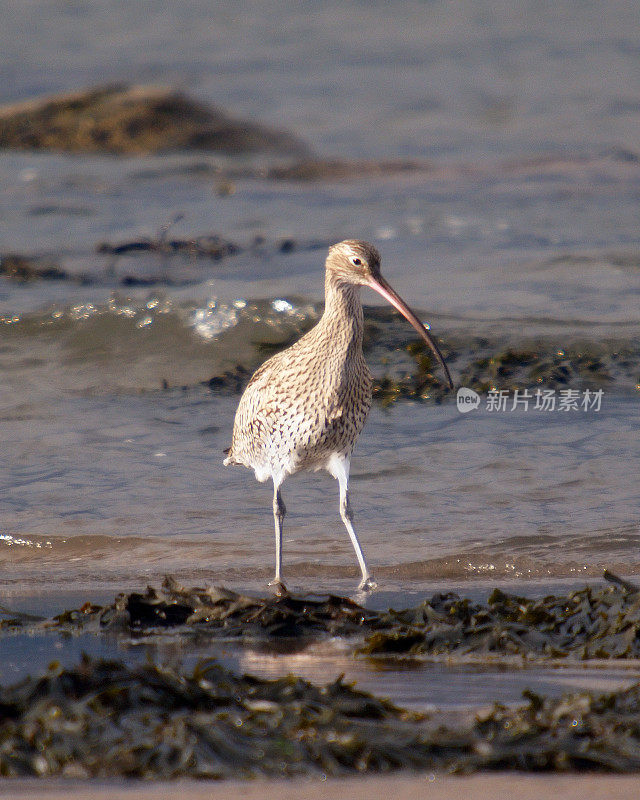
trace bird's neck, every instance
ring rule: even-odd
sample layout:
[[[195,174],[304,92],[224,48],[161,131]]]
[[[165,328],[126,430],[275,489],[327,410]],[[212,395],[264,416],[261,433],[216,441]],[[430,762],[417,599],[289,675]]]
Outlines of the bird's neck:
[[[336,279],[328,272],[325,283],[325,308],[320,324],[324,333],[330,337],[337,349],[342,345],[348,347],[361,347],[364,327],[363,311],[360,299],[360,287],[352,284],[344,283]]]

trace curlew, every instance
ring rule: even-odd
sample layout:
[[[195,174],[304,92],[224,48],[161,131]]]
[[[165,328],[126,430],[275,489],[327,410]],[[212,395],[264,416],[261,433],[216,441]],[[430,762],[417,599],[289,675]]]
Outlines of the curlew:
[[[271,584],[278,593],[286,591],[282,581],[282,549],[283,523],[286,511],[280,488],[286,477],[298,471],[326,469],[338,482],[340,515],[351,540],[362,574],[359,590],[370,590],[376,586],[369,572],[354,528],[348,489],[351,456],[356,440],[362,429],[371,404],[372,380],[362,350],[364,321],[359,289],[365,285],[375,290],[400,311],[432,349],[444,371],[449,387],[453,388],[449,371],[435,342],[419,319],[381,275],[379,252],[365,241],[347,240],[330,247],[326,261],[325,310],[319,322],[293,345],[270,358],[255,372],[242,395],[235,418],[231,445],[224,463],[244,466],[253,470],[258,481],[273,480],[273,506],[276,552],[275,576]]]

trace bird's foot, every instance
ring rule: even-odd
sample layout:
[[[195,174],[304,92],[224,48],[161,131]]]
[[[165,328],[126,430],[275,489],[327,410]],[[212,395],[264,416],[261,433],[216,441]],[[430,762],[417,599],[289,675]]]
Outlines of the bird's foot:
[[[277,597],[281,597],[287,595],[288,591],[286,587],[279,578],[274,580],[270,581],[268,585],[274,589],[274,593]]]
[[[363,578],[358,587],[358,590],[362,592],[368,592],[372,591],[376,589],[378,585],[372,577],[368,576]]]

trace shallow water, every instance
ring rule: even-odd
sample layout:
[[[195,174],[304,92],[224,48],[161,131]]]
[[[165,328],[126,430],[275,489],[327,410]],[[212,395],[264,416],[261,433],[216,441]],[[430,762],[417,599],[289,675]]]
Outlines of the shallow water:
[[[565,578],[598,575],[605,566],[633,575],[638,569],[635,507],[639,461],[637,446],[638,407],[636,401],[606,398],[601,411],[475,411],[463,416],[452,403],[435,406],[406,402],[386,411],[376,407],[360,441],[352,465],[352,502],[365,551],[383,588],[406,583],[473,578]],[[271,489],[256,482],[249,471],[221,466],[236,405],[236,396],[216,396],[203,388],[133,396],[69,398],[49,407],[45,437],[34,415],[5,420],[3,450],[13,454],[11,479],[3,488],[2,562],[6,565],[5,582],[14,586],[40,582],[44,567],[50,583],[80,582],[84,585],[152,578],[167,572],[213,582],[259,586],[272,576]],[[325,473],[292,476],[283,487],[288,509],[285,540],[285,575],[294,587],[326,591],[344,587],[342,579],[355,579],[357,570],[351,546],[338,515],[336,482]]]
[[[627,688],[640,680],[640,668],[637,662],[613,665],[544,667],[491,664],[457,664],[431,663],[418,660],[394,661],[354,659],[353,655],[341,642],[331,641],[291,653],[271,647],[254,648],[231,643],[198,645],[173,641],[151,643],[120,641],[115,636],[103,637],[87,634],[63,639],[56,635],[17,635],[2,638],[3,685],[13,684],[30,674],[44,673],[53,661],[69,669],[78,663],[83,653],[99,658],[118,658],[132,664],[150,661],[192,669],[198,660],[215,657],[225,666],[241,674],[250,674],[269,679],[295,674],[320,685],[335,681],[342,675],[346,682],[354,682],[360,690],[387,697],[400,706],[421,711],[465,709],[488,706],[498,698],[503,704],[520,705],[525,689],[549,696],[588,690],[601,693]]]
[[[157,581],[167,571],[186,580],[257,589],[271,577],[273,552],[270,490],[246,471],[221,467],[239,395],[233,391],[213,392],[200,383],[240,364],[249,369],[314,323],[321,310],[325,246],[348,236],[370,239],[382,250],[384,274],[456,353],[450,364],[455,381],[472,359],[510,348],[607,353],[601,410],[487,412],[486,408],[460,415],[454,401],[375,405],[352,461],[352,501],[365,552],[382,589],[369,602],[407,605],[423,593],[446,587],[468,594],[476,585],[507,581],[531,594],[555,579],[568,584],[608,568],[630,575],[640,573],[637,475],[640,467],[639,417],[640,243],[637,212],[640,195],[637,4],[625,2],[561,5],[477,3],[306,4],[217,4],[213,16],[209,3],[44,3],[9,2],[3,25],[0,100],[10,101],[110,80],[172,83],[227,110],[290,129],[327,158],[428,158],[430,170],[342,181],[294,182],[260,177],[271,161],[186,154],[136,159],[0,152],[0,257],[14,252],[59,264],[69,274],[66,280],[19,283],[0,277],[0,594],[14,603],[60,609],[71,587],[91,598]],[[356,584],[356,562],[338,516],[335,481],[319,474],[296,476],[286,483],[285,577],[291,588],[350,593]],[[170,234],[187,239],[216,232],[239,245],[241,252],[220,262],[158,254],[113,257],[97,253],[98,243],[156,237],[179,214]],[[367,355],[376,376],[405,374],[410,329],[388,315],[367,312],[378,331]],[[453,680],[445,674],[436,694],[444,705],[471,678],[463,672]],[[13,660],[21,674],[38,647],[15,639]],[[414,703],[409,671],[395,683],[399,698]],[[479,702],[504,681],[492,675],[475,695]],[[39,650],[38,665],[57,653],[54,639]],[[267,656],[239,666],[269,672]],[[316,652],[309,661],[322,673],[322,655]]]
[[[614,0],[605,8],[596,0],[581,3],[579,14],[571,3],[541,4],[520,0],[508,4],[487,0],[456,4],[417,1],[367,4],[337,0],[319,6],[312,2],[219,2],[213,11],[207,0],[186,3],[144,2],[132,6],[121,0],[97,4],[30,1],[28,16],[21,0],[9,0],[5,8],[0,89],[4,101],[106,81],[174,82],[235,112],[294,129],[319,151],[353,156],[444,155],[462,151],[467,155],[547,149],[552,145],[615,144],[633,148],[637,143],[637,5],[631,0]],[[28,45],[31,58],[23,58]]]

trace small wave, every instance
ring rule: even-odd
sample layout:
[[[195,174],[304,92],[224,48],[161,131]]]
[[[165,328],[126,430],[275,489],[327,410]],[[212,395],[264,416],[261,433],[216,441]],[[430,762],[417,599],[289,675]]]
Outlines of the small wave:
[[[208,381],[213,375],[238,366],[253,368],[268,354],[294,341],[316,321],[319,312],[313,304],[285,298],[253,302],[242,297],[226,303],[214,297],[198,302],[178,300],[159,293],[151,293],[142,299],[124,295],[114,295],[106,302],[85,302],[51,308],[44,312],[0,316],[0,328],[4,335],[3,369],[10,380],[12,374],[23,381],[29,373],[32,381],[42,385],[60,385],[78,392],[120,389],[149,389]]]
[[[128,332],[145,328],[167,317],[172,321],[176,329],[191,328],[204,339],[210,340],[225,330],[242,322],[277,328],[283,320],[296,320],[303,322],[318,318],[318,309],[314,304],[302,302],[289,298],[275,298],[271,300],[254,301],[238,298],[230,302],[221,301],[214,296],[202,302],[183,302],[160,292],[147,295],[144,299],[113,293],[106,303],[88,301],[67,306],[55,306],[42,312],[0,315],[0,324],[12,329],[13,335],[36,336],[44,332],[49,338],[64,334],[78,325],[94,319],[102,320],[102,332],[117,332],[118,327],[125,327]],[[90,326],[84,325],[83,331],[88,331]]]
[[[458,554],[448,557],[406,563],[391,567],[383,567],[377,570],[378,576],[410,581],[507,579],[534,580],[557,578],[597,577],[602,575],[603,569],[610,564],[585,563],[569,559],[561,561],[555,561],[511,555],[506,556],[488,552],[484,555],[476,554]],[[611,564],[610,569],[628,573],[631,565]],[[639,561],[632,574],[640,573]]]
[[[0,547],[4,546],[16,548],[30,548],[34,550],[50,549],[54,546],[51,540],[41,537],[14,536],[10,534],[0,534]]]
[[[32,313],[0,316],[4,337],[3,366],[6,374],[30,375],[30,381],[45,385],[56,382],[55,373],[60,384],[80,392],[192,385],[235,370],[245,375],[272,353],[294,342],[319,319],[321,305],[284,295],[257,301],[241,297],[226,302],[214,296],[195,301],[153,291],[143,298],[115,293],[106,302],[86,301]],[[640,361],[637,326],[592,332],[569,326],[557,326],[548,333],[487,329],[477,320],[456,321],[446,318],[435,320],[440,348],[453,368],[457,384],[483,393],[493,388],[509,390],[543,386],[548,389],[570,387],[637,392]],[[435,365],[404,320],[386,309],[366,309],[366,355],[376,377],[376,396],[384,402],[404,397],[437,399],[440,386]]]
[[[48,585],[73,586],[139,585],[141,581],[159,580],[166,574],[207,585],[230,584],[236,586],[263,587],[272,576],[271,560],[256,550],[251,540],[223,541],[211,537],[127,536],[92,534],[65,536],[3,533],[0,537],[0,561],[4,587],[39,587],[46,572]],[[374,573],[382,590],[399,586],[427,591],[435,585],[455,588],[462,583],[502,581],[520,583],[554,581],[575,581],[600,578],[604,569],[630,577],[640,575],[640,560],[631,537],[625,549],[604,545],[597,551],[579,553],[575,548],[577,537],[567,539],[558,534],[556,545],[546,540],[537,551],[529,544],[512,539],[508,549],[499,546],[460,550],[444,555],[398,563],[394,561],[395,550],[386,554],[378,548]],[[357,568],[348,552],[337,561],[320,548],[313,560],[291,554],[286,566],[287,583],[307,591],[334,591],[337,585],[349,586],[357,581]]]

